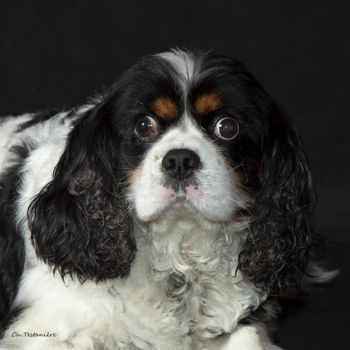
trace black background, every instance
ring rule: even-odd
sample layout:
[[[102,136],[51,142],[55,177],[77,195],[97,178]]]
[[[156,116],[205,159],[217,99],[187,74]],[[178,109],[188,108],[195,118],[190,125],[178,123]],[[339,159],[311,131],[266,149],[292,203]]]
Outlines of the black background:
[[[242,60],[268,91],[296,121],[305,143],[319,196],[317,228],[328,240],[329,261],[342,271],[336,280],[314,293],[301,309],[290,305],[282,318],[277,340],[281,346],[291,350],[314,349],[338,349],[346,347],[345,340],[348,335],[348,321],[350,293],[349,273],[350,243],[349,232],[350,214],[348,201],[350,197],[349,170],[350,155],[349,76],[349,13],[346,7],[347,1],[265,1],[261,0],[213,1],[43,1],[0,1],[0,115],[34,111],[49,107],[70,107],[85,102],[86,98],[112,83],[121,73],[141,56],[165,50],[175,46],[191,48],[215,49]]]

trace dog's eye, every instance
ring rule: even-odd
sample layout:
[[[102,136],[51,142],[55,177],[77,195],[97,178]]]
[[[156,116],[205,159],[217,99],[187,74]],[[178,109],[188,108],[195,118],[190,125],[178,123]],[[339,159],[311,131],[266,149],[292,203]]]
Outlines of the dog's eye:
[[[136,124],[135,125],[135,132],[140,138],[145,139],[149,139],[157,135],[158,133],[158,126],[156,121],[152,118],[148,116],[144,116],[137,120]]]
[[[239,126],[237,122],[233,119],[229,117],[224,117],[217,121],[214,132],[216,136],[217,136],[222,139],[226,140],[230,140],[234,139],[237,135],[239,131]]]

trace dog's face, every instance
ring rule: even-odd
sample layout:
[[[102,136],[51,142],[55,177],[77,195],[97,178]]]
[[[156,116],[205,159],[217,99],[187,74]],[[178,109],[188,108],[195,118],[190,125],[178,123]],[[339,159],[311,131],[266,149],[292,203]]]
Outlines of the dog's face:
[[[313,206],[312,190],[306,160],[296,133],[286,117],[261,86],[242,64],[233,59],[211,53],[197,55],[181,51],[175,51],[145,58],[125,73],[91,111],[79,121],[71,133],[66,150],[59,163],[52,182],[31,206],[33,240],[39,256],[62,273],[76,273],[79,277],[101,279],[127,275],[135,253],[135,244],[132,234],[132,222],[136,219],[147,223],[162,219],[179,208],[195,212],[198,220],[230,224],[249,215],[249,234],[240,258],[240,268],[247,278],[264,290],[278,291],[291,284],[297,283],[303,274],[307,260],[307,252],[313,240],[312,214]],[[85,254],[75,254],[74,250],[81,251],[84,240],[88,240],[89,251]],[[55,226],[46,217],[56,217],[60,214]],[[57,208],[67,208],[64,213]],[[68,244],[70,252],[64,250]],[[56,247],[48,250],[47,246]]]
[[[261,166],[258,158],[259,154],[258,133],[264,130],[264,113],[253,102],[259,92],[259,85],[248,75],[244,75],[244,67],[235,61],[216,56],[204,55],[199,58],[183,52],[173,52],[146,59],[128,72],[124,80],[136,82],[121,91],[121,95],[115,100],[114,117],[120,131],[121,141],[121,153],[125,159],[124,167],[129,169],[128,179],[129,187],[128,198],[139,219],[147,222],[157,219],[176,206],[189,206],[199,212],[204,219],[217,222],[233,221],[238,210],[244,209],[252,199],[249,194],[255,194],[260,184]]]
[[[143,221],[150,221],[164,215],[167,210],[172,210],[175,204],[188,205],[200,213],[206,219],[213,221],[231,221],[237,209],[245,207],[239,195],[240,190],[237,176],[235,176],[234,165],[228,161],[229,156],[224,154],[221,146],[217,144],[214,140],[224,134],[233,139],[226,141],[231,143],[238,132],[238,124],[230,117],[211,117],[210,130],[202,129],[199,123],[188,115],[179,118],[178,123],[171,126],[165,132],[149,149],[140,165],[130,175],[131,191],[130,200],[135,206],[137,216]],[[156,125],[156,117],[148,122]],[[144,123],[142,119],[139,123]]]

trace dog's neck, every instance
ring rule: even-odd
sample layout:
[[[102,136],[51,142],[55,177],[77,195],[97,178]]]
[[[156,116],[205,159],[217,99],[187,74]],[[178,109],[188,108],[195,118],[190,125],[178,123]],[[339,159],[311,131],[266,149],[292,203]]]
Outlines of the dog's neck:
[[[155,274],[161,276],[164,274],[168,276],[172,273],[182,274],[186,274],[190,272],[199,273],[213,274],[217,273],[219,265],[230,265],[225,267],[228,273],[237,268],[237,260],[242,244],[246,236],[245,228],[247,223],[238,222],[222,223],[210,221],[206,219],[185,202],[182,202],[165,212],[156,220],[147,224],[136,222],[137,228],[135,232],[138,250],[149,249],[149,262],[154,270]]]
[[[138,248],[138,252],[135,272],[140,270],[157,284],[157,290],[162,293],[171,307],[174,314],[180,323],[181,328],[203,339],[211,338],[224,332],[232,330],[237,324],[238,320],[245,316],[250,308],[256,308],[263,298],[253,287],[244,280],[242,274],[237,270],[239,254],[246,236],[245,224],[236,222],[224,223],[217,223],[206,220],[192,209],[185,204],[172,208],[161,216],[159,220],[146,224],[136,222],[135,233]]]

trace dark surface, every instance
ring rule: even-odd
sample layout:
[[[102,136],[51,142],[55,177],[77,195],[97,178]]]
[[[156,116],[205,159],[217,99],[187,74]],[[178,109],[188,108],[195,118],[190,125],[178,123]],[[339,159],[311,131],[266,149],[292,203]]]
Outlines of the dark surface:
[[[349,277],[350,215],[348,200],[350,193],[349,175],[350,139],[347,135],[350,129],[349,107],[349,37],[347,1],[247,1],[180,1],[168,2],[103,1],[72,1],[1,2],[0,15],[0,114],[18,113],[52,107],[72,106],[84,102],[86,98],[110,83],[142,55],[158,52],[174,46],[213,49],[232,55],[245,63],[268,91],[296,121],[305,143],[319,196],[317,230],[327,238],[329,260],[342,272],[335,281],[314,292],[312,298],[302,303],[288,303],[277,336],[280,345],[290,350],[317,349],[317,350],[346,348],[345,341],[349,308],[350,281]]]

